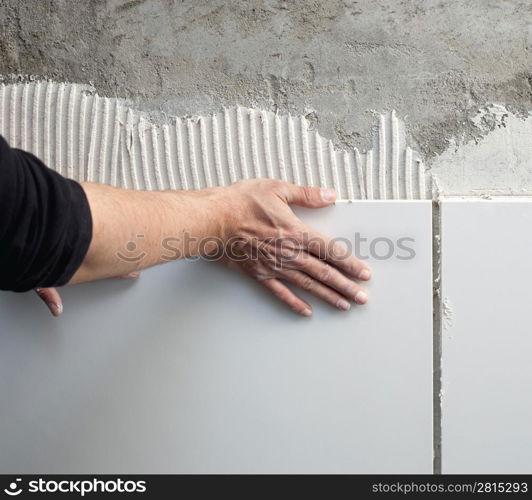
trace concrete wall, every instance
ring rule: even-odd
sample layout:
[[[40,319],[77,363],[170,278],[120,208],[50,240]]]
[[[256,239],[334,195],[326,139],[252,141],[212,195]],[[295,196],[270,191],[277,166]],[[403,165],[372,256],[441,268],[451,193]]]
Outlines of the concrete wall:
[[[36,1],[4,0],[0,6],[0,18],[5,20],[0,28],[0,70],[9,82],[23,74],[81,83],[92,82],[100,95],[132,98],[139,108],[178,115],[209,113],[234,104],[305,115],[326,139],[332,139],[336,146],[369,148],[376,113],[396,108],[399,117],[406,121],[412,146],[424,155],[430,167],[440,155],[467,143],[475,143],[501,125],[501,115],[493,117],[485,108],[491,102],[501,105],[509,117],[522,121],[532,108],[531,5],[527,0],[462,0],[452,1],[421,0],[234,1],[191,1],[149,0],[115,1],[46,0]],[[460,168],[454,158],[437,168],[442,183],[454,192],[463,192]],[[532,188],[532,178],[524,170],[511,189]],[[514,167],[523,170],[523,162],[512,157],[510,145],[498,143]],[[481,188],[497,189],[498,185],[486,184],[484,175],[477,184]]]

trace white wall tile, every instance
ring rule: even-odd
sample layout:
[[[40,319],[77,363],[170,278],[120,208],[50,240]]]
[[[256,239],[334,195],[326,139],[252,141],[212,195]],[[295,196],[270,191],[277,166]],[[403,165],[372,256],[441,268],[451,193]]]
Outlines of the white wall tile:
[[[532,330],[530,320],[532,297],[532,200],[444,200],[442,207],[442,292],[447,312],[444,318],[442,370],[443,375],[442,412],[442,468],[444,473],[532,473]]]
[[[248,280],[216,264],[179,262],[148,270],[136,282],[115,280],[64,288],[65,316],[53,320],[35,296],[0,293],[0,471],[6,473],[63,473],[289,472],[430,473],[432,469],[432,333],[431,202],[357,202],[300,214],[309,223],[327,233],[354,239],[357,232],[370,241],[362,245],[363,254],[375,238],[388,238],[393,244],[393,256],[386,260],[369,259],[374,271],[369,304],[343,314],[310,298],[316,309],[312,319],[297,317]],[[399,259],[409,254],[397,246],[398,238],[414,238],[402,244],[416,250],[413,260]],[[390,243],[380,239],[373,250],[381,256],[388,252]]]

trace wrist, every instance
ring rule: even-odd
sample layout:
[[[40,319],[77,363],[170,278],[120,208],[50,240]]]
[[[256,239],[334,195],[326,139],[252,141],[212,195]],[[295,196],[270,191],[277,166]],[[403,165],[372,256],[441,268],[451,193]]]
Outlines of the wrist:
[[[194,256],[211,251],[217,243],[223,244],[231,233],[232,215],[233,210],[228,187],[218,187],[192,191],[167,192],[172,197],[173,211],[176,215],[175,227],[184,228],[179,236],[188,240],[187,249],[185,253],[189,256]]]

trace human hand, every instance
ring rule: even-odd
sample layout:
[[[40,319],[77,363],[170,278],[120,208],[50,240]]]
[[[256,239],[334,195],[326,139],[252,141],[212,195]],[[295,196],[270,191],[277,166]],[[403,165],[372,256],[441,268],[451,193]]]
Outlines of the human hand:
[[[291,204],[312,208],[321,208],[333,204],[336,198],[334,190],[297,186],[278,180],[247,180],[222,188],[215,188],[217,201],[215,205],[224,213],[220,237],[224,243],[223,262],[231,268],[238,270],[257,281],[296,312],[304,316],[312,316],[312,307],[289,289],[285,282],[295,285],[343,311],[349,310],[352,302],[363,304],[369,300],[365,291],[355,279],[366,281],[371,278],[371,271],[365,263],[348,253],[344,245],[316,231],[299,220],[290,208]]]

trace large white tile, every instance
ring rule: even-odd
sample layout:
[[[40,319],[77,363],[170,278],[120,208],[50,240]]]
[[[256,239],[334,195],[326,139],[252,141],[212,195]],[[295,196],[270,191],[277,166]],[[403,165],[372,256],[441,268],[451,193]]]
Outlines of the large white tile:
[[[369,258],[374,271],[370,304],[342,313],[311,299],[316,309],[313,319],[296,317],[252,282],[212,262],[179,262],[146,271],[137,282],[115,280],[64,288],[65,315],[59,320],[52,319],[34,295],[0,294],[0,471],[24,473],[64,472],[153,473],[192,472],[306,472],[430,473],[432,469],[432,334],[431,202],[357,202],[300,214],[309,223],[327,233],[355,240],[357,232],[369,241],[360,246],[365,255],[371,241],[378,257],[393,251],[388,259]],[[415,257],[404,260],[410,253],[400,246],[414,248]]]
[[[444,473],[532,473],[532,331],[530,317],[532,298],[532,201],[520,200],[444,200],[442,208],[442,293],[447,312],[444,318],[442,372],[443,376],[442,409],[442,467]]]

